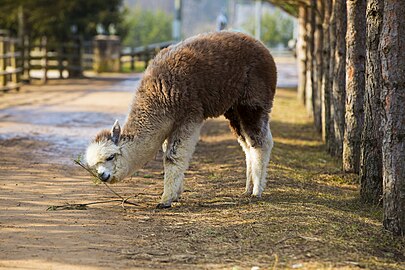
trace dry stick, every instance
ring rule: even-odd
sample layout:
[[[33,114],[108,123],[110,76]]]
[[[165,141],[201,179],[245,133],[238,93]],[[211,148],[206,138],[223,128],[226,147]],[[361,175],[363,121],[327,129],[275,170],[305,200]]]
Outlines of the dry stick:
[[[130,198],[134,198],[144,193],[141,193],[125,198],[120,195],[116,192],[104,182],[102,183],[114,194],[121,199],[116,199],[104,201],[99,201],[86,203],[72,204],[67,203],[66,205],[62,205],[52,206],[48,207],[47,211],[54,211],[59,209],[62,210],[70,210],[75,209],[82,210],[86,209],[86,206],[95,204],[110,203],[108,202],[120,201],[123,208],[125,211],[125,207],[124,204],[128,204],[138,206],[138,204],[128,201]],[[74,160],[75,163],[84,169],[97,179],[98,179],[97,175],[92,171],[80,162],[80,160]]]
[[[88,172],[94,177],[98,179],[99,179],[97,175],[92,171],[80,162],[81,161],[77,159],[73,161],[75,162],[75,163],[80,166]]]
[[[134,203],[128,201],[129,198],[133,197],[135,196],[129,196],[131,197],[125,198],[124,198],[117,193],[110,187],[104,182],[102,183],[113,193],[117,196],[121,198],[121,205],[124,210],[125,210],[125,206],[124,205],[125,203],[133,205],[138,205]],[[136,196],[140,196],[138,195],[140,194],[136,195]]]
[[[72,204],[68,203],[64,205],[49,206],[47,209],[47,211],[66,210],[85,210],[87,205],[98,204],[107,203],[111,202],[122,201],[121,199],[112,199],[114,200],[100,201],[96,201],[96,202]]]

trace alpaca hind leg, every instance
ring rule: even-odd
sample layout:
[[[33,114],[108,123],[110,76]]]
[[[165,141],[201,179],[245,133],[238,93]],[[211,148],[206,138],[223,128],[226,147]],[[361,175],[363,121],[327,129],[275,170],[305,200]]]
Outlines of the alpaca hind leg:
[[[237,110],[233,107],[227,111],[224,115],[229,121],[229,124],[232,131],[238,139],[238,141],[242,148],[245,154],[246,158],[246,185],[245,192],[241,195],[244,196],[250,196],[252,193],[253,188],[251,168],[250,153],[250,148],[246,142],[245,138],[242,134],[241,119],[239,115]]]
[[[165,173],[164,178],[164,191],[160,202],[156,208],[166,208],[170,207],[172,202],[178,200],[183,190],[183,186],[184,174],[188,167],[192,155],[199,138],[201,123],[193,123],[182,126],[172,133],[169,139],[168,137],[166,150],[164,154],[164,169]]]
[[[273,144],[273,142],[269,126],[268,114],[266,110],[260,107],[243,106],[238,106],[238,110],[241,120],[242,134],[249,149],[249,155],[251,175],[253,186],[252,195],[256,197],[260,197],[265,187],[266,181],[267,167],[270,159],[270,155]]]
[[[261,145],[256,147],[252,146],[250,149],[251,157],[252,177],[253,183],[253,190],[252,195],[260,198],[265,188],[267,179],[267,169],[270,159],[271,151],[273,146],[273,142],[271,132],[269,128],[268,128],[264,135]]]

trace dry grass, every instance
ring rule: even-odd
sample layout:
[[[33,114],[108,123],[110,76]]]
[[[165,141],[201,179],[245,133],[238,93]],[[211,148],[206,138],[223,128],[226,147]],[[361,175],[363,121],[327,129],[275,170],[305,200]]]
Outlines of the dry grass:
[[[117,202],[90,206],[87,210],[45,211],[48,205],[110,199],[113,195],[101,185],[93,185],[88,174],[72,162],[56,165],[43,159],[44,150],[51,149],[51,143],[16,138],[0,142],[0,178],[4,179],[0,191],[0,243],[0,268],[19,268],[42,269],[46,268],[85,269],[249,269],[253,266],[269,269],[297,268],[306,269],[405,269],[405,240],[393,237],[382,228],[382,208],[364,204],[358,199],[357,176],[341,174],[339,162],[327,155],[319,135],[314,132],[311,119],[306,116],[305,109],[297,102],[295,91],[280,88],[276,95],[271,125],[275,143],[269,169],[268,184],[262,200],[257,202],[237,196],[244,191],[245,171],[244,155],[223,118],[209,120],[206,124],[186,178],[186,190],[181,201],[171,209],[155,210],[163,187],[162,161],[160,157],[150,163],[130,180],[114,185],[113,189],[124,198],[137,194],[133,200],[136,206],[127,206],[124,211]],[[50,157],[57,159],[66,158],[66,149],[61,148]],[[103,92],[103,99],[109,100],[112,94]],[[93,99],[101,96],[91,96],[89,104],[94,103]],[[45,96],[42,91],[37,97]]]
[[[153,224],[157,226],[164,224],[164,231],[157,234],[158,243],[148,243],[144,248],[154,250],[152,267],[158,267],[163,263],[180,268],[192,265],[217,268],[249,268],[253,266],[259,266],[266,269],[281,268],[327,269],[338,268],[404,269],[405,251],[405,239],[395,239],[381,227],[382,214],[381,208],[363,204],[358,198],[357,176],[340,173],[340,163],[327,155],[319,135],[315,133],[303,107],[296,100],[294,91],[285,89],[278,91],[272,115],[272,129],[275,141],[275,145],[270,166],[268,186],[262,201],[256,202],[234,196],[243,192],[245,171],[242,151],[228,130],[226,121],[222,119],[210,120],[203,129],[202,137],[187,176],[186,192],[181,202],[176,204],[172,209],[155,212]],[[146,171],[155,178],[161,178],[160,169],[151,165]],[[145,201],[143,210],[139,214],[151,215],[150,202]],[[145,260],[145,253],[133,255],[130,259]],[[139,177],[135,180],[148,184],[146,179]],[[168,250],[166,243],[175,242]]]

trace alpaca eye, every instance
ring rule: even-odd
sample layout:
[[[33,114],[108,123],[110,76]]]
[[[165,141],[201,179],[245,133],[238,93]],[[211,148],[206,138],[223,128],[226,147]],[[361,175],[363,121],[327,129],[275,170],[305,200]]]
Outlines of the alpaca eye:
[[[114,160],[115,154],[114,154],[110,156],[105,160],[107,161],[111,161],[113,158]]]

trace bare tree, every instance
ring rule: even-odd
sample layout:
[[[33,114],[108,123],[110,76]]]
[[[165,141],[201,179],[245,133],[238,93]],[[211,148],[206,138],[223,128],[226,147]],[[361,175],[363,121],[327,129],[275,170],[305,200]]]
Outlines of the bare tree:
[[[323,0],[317,0],[316,3],[315,29],[314,38],[315,67],[314,70],[314,83],[315,85],[313,95],[314,119],[315,127],[317,131],[321,133],[322,129],[322,114],[321,99],[322,79],[323,67],[322,63],[323,45],[323,31],[322,26],[324,14],[324,7]]]
[[[333,105],[332,96],[333,86],[334,82],[335,62],[336,40],[336,0],[332,0],[330,10],[331,8],[331,15],[329,25],[330,48],[330,52],[329,73],[328,75],[329,85],[325,87],[329,87],[329,102],[328,107],[329,113],[329,134],[327,142],[328,151],[331,154],[336,152],[336,148],[335,133],[333,120],[335,116]]]
[[[307,56],[306,73],[305,100],[305,104],[307,109],[308,115],[313,116],[313,97],[314,89],[316,86],[314,83],[314,66],[315,68],[314,61],[315,60],[314,53],[314,40],[315,24],[316,0],[311,0],[311,4],[308,10],[308,17],[306,30],[307,32]]]
[[[363,109],[365,82],[365,62],[366,46],[363,45],[366,38],[366,0],[347,0],[347,21],[346,44],[346,96],[345,119],[345,127],[343,147],[343,170],[347,172],[359,173],[360,157],[361,133],[362,132],[364,113]]]
[[[298,8],[298,17],[299,29],[297,45],[297,49],[298,71],[298,99],[302,101],[303,105],[305,102],[305,92],[306,80],[307,48],[306,30],[307,18],[307,5],[300,5]]]
[[[379,42],[383,17],[383,10],[384,0],[368,0],[366,15],[367,20],[366,57],[366,70],[364,104],[364,123],[361,144],[360,171],[360,195],[364,201],[376,204],[381,201],[382,191],[382,133],[380,129],[382,108],[380,96],[381,92],[381,67],[379,47]]]
[[[331,100],[331,111],[333,111],[332,117],[333,121],[334,137],[335,137],[334,142],[335,143],[333,155],[340,157],[342,156],[343,148],[344,125],[345,117],[345,80],[346,42],[346,0],[336,0],[334,6],[334,10],[336,25],[336,47],[334,56],[335,60],[334,67],[333,84]]]
[[[402,0],[387,0],[384,4],[384,14],[380,40],[380,52],[382,72],[382,88],[381,97],[383,108],[382,126],[383,136],[382,148],[383,160],[383,188],[384,226],[395,234],[400,235],[405,235],[405,107],[405,15],[405,2]]]
[[[324,15],[322,29],[323,27],[323,47],[322,66],[322,70],[321,95],[321,122],[322,126],[321,128],[322,134],[322,138],[324,142],[328,143],[330,139],[330,83],[329,71],[330,69],[330,46],[331,48],[330,39],[330,21],[332,2],[331,0],[324,0]]]

